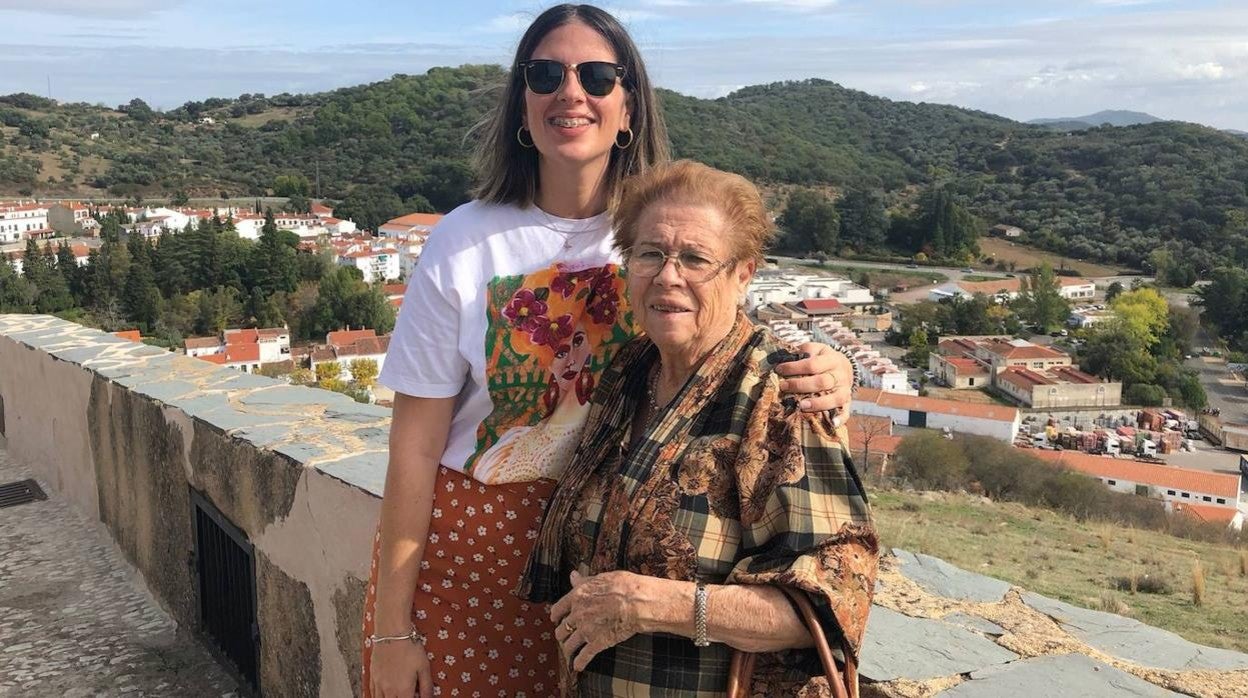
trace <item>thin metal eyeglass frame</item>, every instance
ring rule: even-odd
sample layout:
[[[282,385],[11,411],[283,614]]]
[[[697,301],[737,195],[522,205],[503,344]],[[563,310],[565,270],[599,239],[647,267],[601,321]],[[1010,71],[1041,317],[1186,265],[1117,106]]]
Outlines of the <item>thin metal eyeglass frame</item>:
[[[599,98],[608,96],[613,92],[617,83],[622,84],[627,72],[625,65],[604,61],[589,61],[573,64],[564,64],[552,59],[533,59],[517,63],[517,67],[528,90],[539,95],[548,95],[556,93],[566,81],[569,71],[576,71],[578,81],[587,94]],[[585,83],[579,71],[579,67],[590,64],[602,64],[614,67],[615,79],[610,83],[611,87],[601,94],[596,94],[585,87]],[[551,64],[559,66],[564,70],[557,85],[549,91],[545,92],[535,90],[529,80],[528,67],[539,64]]]
[[[731,259],[716,263],[711,271],[701,278],[692,278],[687,275],[688,270],[680,261],[680,252],[668,253],[653,247],[652,250],[664,256],[663,261],[652,274],[641,273],[635,269],[634,257],[636,250],[629,248],[625,266],[630,274],[635,274],[642,278],[654,278],[661,274],[666,267],[669,261],[673,262],[680,277],[689,283],[698,284],[706,283],[710,281],[726,268],[735,263],[737,259]]]

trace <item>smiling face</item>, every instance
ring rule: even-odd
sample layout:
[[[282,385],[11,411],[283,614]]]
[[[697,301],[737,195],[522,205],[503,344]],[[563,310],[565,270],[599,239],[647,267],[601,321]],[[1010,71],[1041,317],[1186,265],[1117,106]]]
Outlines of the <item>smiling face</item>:
[[[635,318],[666,359],[686,364],[696,363],[729,333],[735,320],[739,303],[755,271],[755,262],[751,260],[730,263],[706,282],[694,284],[681,277],[672,259],[652,278],[629,273],[628,294]],[[716,262],[726,262],[732,258],[731,231],[726,230],[724,216],[713,206],[660,201],[649,206],[637,220],[634,248],[653,247],[670,254],[689,251]]]
[[[550,180],[555,168],[590,168],[599,174],[606,169],[618,132],[629,128],[629,111],[627,91],[620,83],[606,96],[596,97],[585,92],[575,71],[568,70],[559,88],[553,94],[539,95],[526,88],[524,94],[524,123],[540,156],[544,184]],[[605,38],[595,30],[580,22],[574,21],[558,27],[547,34],[533,51],[529,59],[549,59],[567,65],[593,61],[618,62],[618,58]]]

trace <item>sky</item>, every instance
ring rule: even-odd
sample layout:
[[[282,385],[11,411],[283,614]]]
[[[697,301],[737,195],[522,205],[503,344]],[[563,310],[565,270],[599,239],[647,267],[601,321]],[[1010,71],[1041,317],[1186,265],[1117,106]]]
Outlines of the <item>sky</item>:
[[[745,85],[817,77],[890,99],[953,104],[1021,120],[1082,115],[1105,109],[1131,109],[1162,117],[1248,131],[1248,0],[616,0],[603,6],[624,21],[642,51],[656,84],[697,97],[719,97]],[[522,30],[550,2],[417,0],[0,0],[0,94],[27,92],[113,106],[140,97],[156,108],[173,108],[187,101],[249,93],[315,92],[385,79],[397,73],[419,74],[435,66],[509,62]]]

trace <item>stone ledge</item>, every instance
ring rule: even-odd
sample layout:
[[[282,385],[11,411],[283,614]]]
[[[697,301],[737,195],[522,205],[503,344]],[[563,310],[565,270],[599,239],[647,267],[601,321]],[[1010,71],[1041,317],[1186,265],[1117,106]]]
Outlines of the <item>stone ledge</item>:
[[[245,373],[128,340],[50,316],[0,314],[0,335],[64,361],[81,367],[131,391],[183,412],[189,417],[231,437],[283,455],[379,498],[384,484],[391,410],[359,403],[344,395],[315,388],[292,386],[277,380]]]

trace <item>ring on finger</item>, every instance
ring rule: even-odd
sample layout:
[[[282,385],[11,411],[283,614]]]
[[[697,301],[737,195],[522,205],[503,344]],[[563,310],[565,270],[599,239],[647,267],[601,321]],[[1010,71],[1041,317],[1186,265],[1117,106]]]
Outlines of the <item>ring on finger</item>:
[[[570,634],[575,632],[576,626],[567,621],[562,624],[563,629]]]

